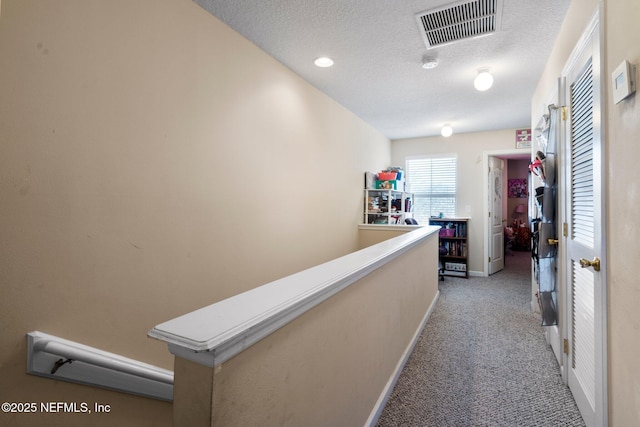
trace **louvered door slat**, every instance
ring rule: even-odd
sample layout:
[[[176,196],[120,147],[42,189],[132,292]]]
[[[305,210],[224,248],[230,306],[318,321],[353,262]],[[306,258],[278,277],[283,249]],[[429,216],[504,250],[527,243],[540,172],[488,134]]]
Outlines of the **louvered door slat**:
[[[593,150],[594,145],[593,96],[593,75],[590,61],[570,87],[571,113],[571,211],[571,235],[573,242],[586,248],[593,248],[595,244],[594,211]],[[595,400],[594,295],[594,270],[581,268],[578,260],[572,259],[571,270],[571,291],[572,313],[571,326],[573,346],[571,356],[572,370],[584,393],[589,405],[593,407]]]
[[[591,405],[594,405],[595,395],[595,385],[594,356],[595,352],[593,335],[594,327],[594,314],[593,310],[594,304],[594,286],[593,273],[588,270],[582,269],[578,262],[574,262],[573,267],[573,294],[579,294],[580,298],[574,299],[573,306],[573,329],[572,327],[574,348],[572,354],[572,366],[576,373],[576,376],[585,390],[585,393]]]

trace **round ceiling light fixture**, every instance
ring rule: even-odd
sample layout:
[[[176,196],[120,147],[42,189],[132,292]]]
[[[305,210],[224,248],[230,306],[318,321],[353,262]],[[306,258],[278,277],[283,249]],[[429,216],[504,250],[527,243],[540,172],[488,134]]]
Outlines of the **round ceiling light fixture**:
[[[488,69],[484,68],[478,70],[478,73],[474,80],[474,87],[479,91],[485,91],[489,89],[492,85],[494,80]]]
[[[317,66],[323,68],[331,67],[334,63],[335,62],[331,59],[327,57],[320,57],[315,60],[314,63]]]
[[[449,137],[452,135],[453,131],[452,127],[448,124],[444,126],[443,126],[441,130],[441,135],[444,137]]]
[[[423,59],[422,64],[422,68],[427,69],[433,69],[437,67],[439,63],[438,59],[434,57],[429,56],[425,56]]]

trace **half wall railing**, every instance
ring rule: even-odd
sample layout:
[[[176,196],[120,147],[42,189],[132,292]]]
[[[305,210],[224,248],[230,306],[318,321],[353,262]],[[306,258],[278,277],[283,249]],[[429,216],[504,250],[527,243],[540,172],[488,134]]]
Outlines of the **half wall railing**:
[[[275,425],[356,425],[374,422],[438,296],[437,257],[437,227],[419,227],[412,231],[248,291],[160,324],[150,330],[149,336],[167,342],[169,350],[175,356],[174,425],[262,425],[268,421]]]

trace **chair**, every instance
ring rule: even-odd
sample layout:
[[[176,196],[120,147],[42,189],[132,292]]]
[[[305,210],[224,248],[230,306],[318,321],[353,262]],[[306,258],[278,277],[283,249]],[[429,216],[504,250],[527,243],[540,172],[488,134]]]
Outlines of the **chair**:
[[[438,271],[439,279],[440,281],[444,281],[444,270],[445,270],[444,266],[444,262],[442,257],[447,255],[447,249],[441,244],[440,243],[439,250],[439,264]]]
[[[514,231],[512,227],[508,226],[504,228],[504,252],[505,256],[507,255],[510,248],[513,252],[513,246],[515,242],[516,236]]]

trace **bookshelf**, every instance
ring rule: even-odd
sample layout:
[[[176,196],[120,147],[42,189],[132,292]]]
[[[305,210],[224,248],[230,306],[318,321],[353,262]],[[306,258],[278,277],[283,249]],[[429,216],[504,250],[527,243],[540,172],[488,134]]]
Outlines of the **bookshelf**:
[[[402,191],[387,189],[364,189],[364,224],[405,224],[404,219],[412,217],[412,200],[413,194]]]
[[[448,276],[468,278],[468,258],[469,254],[468,235],[468,218],[431,218],[428,224],[442,227],[439,233],[439,245],[445,249],[446,253],[439,256],[444,268],[442,276]]]

